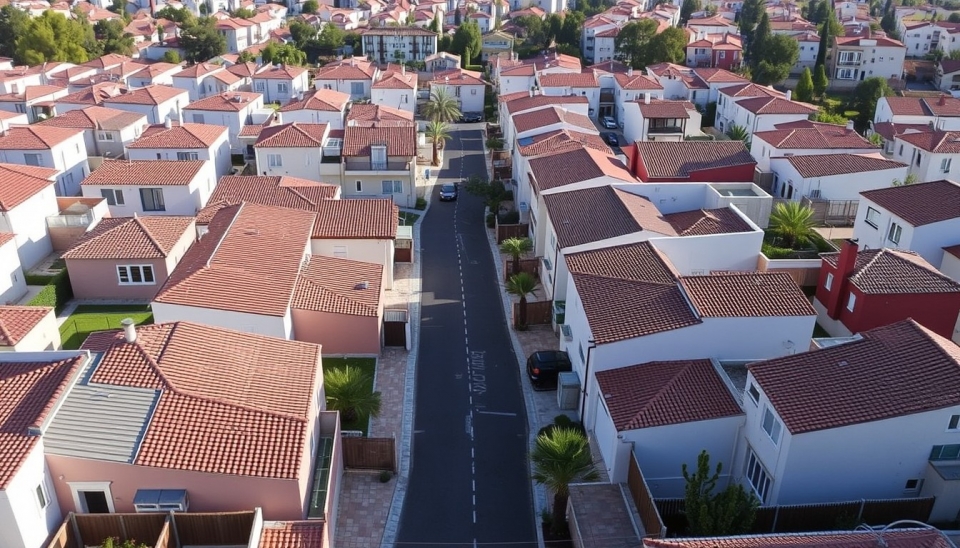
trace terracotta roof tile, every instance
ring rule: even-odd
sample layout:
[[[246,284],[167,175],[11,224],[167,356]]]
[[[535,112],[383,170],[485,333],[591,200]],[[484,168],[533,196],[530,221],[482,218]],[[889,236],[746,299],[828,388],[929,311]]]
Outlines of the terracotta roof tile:
[[[893,47],[904,48],[903,43],[894,39],[880,36],[875,36],[863,37],[859,36],[841,37],[833,37],[837,46],[875,47]],[[861,44],[861,40],[870,40],[870,44]]]
[[[158,105],[176,98],[183,98],[183,104],[187,103],[189,95],[187,91],[170,86],[162,85],[150,85],[142,88],[129,89],[126,93],[114,96],[104,100],[105,104],[128,104],[151,105]]]
[[[175,186],[188,185],[208,162],[200,160],[194,161],[145,160],[132,161],[123,160],[106,160],[84,180],[80,184],[93,186],[144,185]]]
[[[709,359],[697,360],[651,362],[620,368],[597,372],[597,382],[617,431],[622,431],[708,420],[739,415],[744,413]]]
[[[953,256],[960,259],[960,244],[956,245],[950,246],[943,248],[944,252]]]
[[[0,137],[0,150],[48,150],[62,143],[83,133],[82,129],[35,125],[28,126],[16,126],[8,128]]]
[[[537,95],[531,96],[524,92],[520,97],[507,101],[506,102],[508,113],[513,114],[529,110],[553,105],[574,104],[581,104],[585,105],[589,103],[586,97],[577,95],[563,96],[553,96]]]
[[[206,149],[210,147],[218,140],[226,136],[228,128],[224,126],[205,124],[187,123],[181,124],[177,123],[168,128],[161,124],[149,126],[143,133],[140,138],[128,144],[127,148],[160,149]]]
[[[518,148],[521,156],[537,156],[545,154],[578,149],[586,146],[607,154],[612,154],[612,151],[598,134],[585,133],[564,129],[559,129],[518,140]]]
[[[884,97],[893,115],[898,116],[960,116],[960,99],[945,95],[934,98],[922,97]]]
[[[907,133],[899,135],[897,138],[914,146],[933,153],[946,154],[955,154],[960,153],[960,131],[927,131],[915,133]]]
[[[391,123],[395,122],[404,125],[408,125],[412,124],[414,117],[412,112],[402,110],[386,106],[370,104],[353,104],[350,107],[346,120],[348,124],[352,123],[356,125],[380,124]]]
[[[25,87],[24,92],[16,93],[9,93],[0,95],[0,102],[16,102],[33,101],[56,94],[62,91],[66,91],[65,87],[46,85],[34,85]]]
[[[259,548],[319,548],[323,546],[323,534],[325,523],[321,521],[297,521],[295,522],[265,522],[260,537]]]
[[[53,308],[37,306],[0,306],[0,346],[6,346],[11,347],[17,344],[46,317]]]
[[[879,149],[852,129],[848,129],[842,126],[831,126],[827,127],[823,124],[819,124],[812,127],[808,127],[793,129],[779,129],[754,133],[754,138],[758,138],[779,149]]]
[[[291,80],[297,78],[306,72],[306,68],[302,67],[287,65],[282,66],[271,66],[254,74],[251,78],[256,79],[274,79]]]
[[[877,532],[858,532],[797,533],[709,538],[657,540],[647,539],[643,541],[644,548],[875,548],[879,545]],[[882,533],[883,543],[888,548],[952,548],[952,544],[939,531],[926,529],[909,531],[888,530]]]
[[[664,220],[672,225],[678,235],[683,236],[694,236],[748,232],[753,231],[753,228],[730,208],[707,209],[700,209],[663,215]]]
[[[58,173],[56,169],[0,163],[0,211],[7,212],[18,206],[42,190],[54,184],[54,179]]]
[[[587,116],[555,106],[548,107],[513,115],[513,123],[516,133],[521,133],[555,124],[563,124],[575,128],[585,129],[591,131],[596,131],[596,127]]]
[[[730,97],[744,98],[749,97],[785,97],[784,94],[768,86],[762,86],[749,82],[731,86],[719,89],[719,92]]]
[[[380,27],[378,28],[369,28],[361,32],[361,34],[366,35],[391,36],[414,36],[435,37],[437,34],[430,30],[417,27]]]
[[[596,76],[593,72],[581,72],[579,73],[542,73],[538,74],[538,79],[541,87],[545,88],[554,87],[597,88],[600,86]]]
[[[598,187],[546,195],[543,198],[560,247],[565,248],[608,239],[644,231],[670,236],[677,235],[672,226],[664,220],[656,206],[645,197],[639,196],[608,186]]]
[[[416,156],[416,128],[412,125],[397,126],[363,127],[348,124],[344,131],[344,136],[341,154],[345,157],[370,156],[372,145],[387,145],[387,156],[394,157],[411,157]]]
[[[330,200],[323,202],[317,210],[317,220],[311,237],[317,239],[395,239],[397,231],[399,209],[391,199],[348,199],[346,200]]]
[[[267,148],[277,147],[286,148],[320,148],[328,129],[328,124],[312,124],[293,122],[263,128],[255,144],[256,147]]]
[[[5,490],[41,437],[30,433],[32,428],[39,428],[53,408],[58,398],[64,393],[72,377],[84,359],[79,356],[74,358],[43,362],[0,362],[0,377],[4,378],[0,385],[0,424],[4,425],[0,433],[0,490]]]
[[[859,333],[862,339],[834,346],[755,363],[748,367],[790,432],[796,434],[874,421],[960,405],[960,347],[911,320],[903,321]]]
[[[840,154],[827,154],[823,155],[797,155],[786,157],[787,161],[799,172],[802,177],[822,177],[887,170],[907,167],[905,163],[884,159],[880,154],[870,155]]]
[[[310,239],[316,214],[300,210],[263,206],[246,202],[239,205],[225,207],[218,212],[208,225],[209,232],[190,248],[155,298],[156,302],[282,317],[287,313],[307,244]],[[243,299],[236,299],[238,294],[246,295]]]
[[[262,94],[258,93],[250,92],[230,91],[204,98],[194,102],[184,107],[184,110],[196,110],[215,111],[238,112],[250,106],[250,104],[262,98]]]
[[[747,79],[726,69],[718,68],[692,68],[694,74],[707,83],[748,83]]]
[[[90,106],[85,108],[72,110],[60,115],[42,121],[37,125],[67,128],[120,130],[138,124],[143,126],[147,125],[146,115],[121,110],[97,106]]]
[[[311,181],[294,177],[280,176],[223,176],[208,201],[208,205],[197,214],[197,222],[201,224],[209,223],[217,211],[228,205],[235,205],[245,201],[261,205],[315,211],[323,201],[336,198],[340,186]]]
[[[299,477],[306,444],[307,425],[320,371],[320,347],[316,345],[184,322],[137,327],[137,342],[126,343],[122,332],[113,331],[90,334],[82,348],[104,354],[90,382],[161,390],[158,403],[146,427],[141,447],[134,461],[135,465],[225,474],[291,479]]]
[[[376,66],[374,65],[365,58],[350,58],[337,62],[328,64],[318,69],[314,80],[372,80],[377,70]]]
[[[223,66],[211,63],[198,63],[186,67],[176,74],[175,73],[174,78],[195,78],[225,69]]]
[[[617,158],[587,147],[582,147],[578,149],[533,158],[529,161],[530,171],[535,179],[535,184],[538,191],[548,190],[575,183],[608,176],[623,182],[636,182],[635,178],[631,175]]]
[[[898,135],[910,132],[925,132],[929,131],[929,124],[907,124],[888,122],[875,122],[873,125],[873,131],[882,136],[885,140],[892,141]]]
[[[83,63],[83,66],[91,67],[99,69],[106,69],[120,64],[124,62],[132,61],[132,58],[124,55],[111,53]]]
[[[690,117],[689,111],[697,109],[692,103],[685,101],[681,101],[650,99],[649,102],[642,100],[633,101],[638,105],[640,113],[644,118],[651,119],[661,119],[665,118],[674,119],[686,119]]]
[[[756,97],[739,100],[737,104],[743,108],[755,114],[796,114],[809,115],[817,112],[818,108],[810,104],[789,100],[778,97]]]
[[[381,304],[381,285],[383,269],[382,265],[339,258],[313,255],[308,263],[301,271],[291,305],[297,309],[337,314],[370,317],[378,317]]]
[[[921,226],[960,217],[960,183],[944,180],[867,191],[860,193],[864,198],[875,203],[914,226]]]
[[[789,275],[783,272],[751,272],[682,277],[680,282],[691,302],[701,317],[756,317],[815,316],[816,312],[807,298]]]
[[[102,219],[95,227],[87,232],[68,250],[61,256],[65,259],[81,260],[92,259],[155,259],[167,257],[184,234],[195,230],[193,217],[171,216],[146,216],[142,217],[111,217]]]
[[[620,72],[615,74],[616,81],[621,89],[630,90],[663,90],[663,86],[655,80],[638,72],[632,75]]]
[[[455,69],[435,72],[430,82],[432,84],[444,84],[453,86],[460,85],[477,85],[482,86],[486,85],[481,76],[482,72],[459,69]]]
[[[757,163],[741,141],[681,141],[677,142],[661,141],[639,141],[634,145],[639,157],[644,163],[651,178],[671,178],[690,177],[691,173],[704,170],[755,164]]]
[[[943,274],[919,255],[912,251],[885,248],[859,251],[857,257],[853,273],[848,279],[865,294],[911,294],[934,293],[953,293],[960,292],[960,284]],[[825,253],[820,255],[824,262],[836,268],[840,253]]]
[[[252,77],[258,67],[255,63],[249,62],[244,63],[239,63],[229,66],[226,71],[240,78],[248,78]]]
[[[0,247],[6,244],[15,240],[15,234],[10,232],[6,232],[0,231]]]
[[[281,108],[279,112],[286,112],[304,110],[311,110],[331,112],[342,112],[350,100],[349,94],[343,93],[333,90],[321,89],[307,95],[302,99],[294,99],[286,105]]]
[[[388,70],[381,73],[377,81],[372,84],[372,89],[398,89],[413,90],[417,88],[418,77],[416,72],[412,71],[403,72],[398,70]]]
[[[114,82],[104,82],[95,84],[84,89],[68,95],[57,100],[60,103],[76,104],[99,105],[105,101],[123,94],[127,92],[128,88],[124,85]]]

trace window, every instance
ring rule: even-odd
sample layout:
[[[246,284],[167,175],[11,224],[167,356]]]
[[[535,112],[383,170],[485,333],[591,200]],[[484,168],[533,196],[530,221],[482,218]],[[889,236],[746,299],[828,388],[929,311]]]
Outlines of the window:
[[[339,245],[334,245],[333,248],[333,253],[334,257],[343,258],[347,258],[347,246]]]
[[[941,164],[940,169],[942,173],[949,173],[949,172],[951,168],[951,158],[946,158],[941,161]]]
[[[769,492],[771,481],[766,471],[752,449],[748,449],[748,457],[745,471],[745,475],[756,493],[761,503],[765,502],[766,496]]]
[[[832,286],[832,284],[834,277],[832,273],[828,273],[825,281],[824,286],[825,289],[830,290]]]
[[[908,479],[905,483],[904,490],[905,492],[914,493],[919,492],[922,486],[923,481],[919,479]]]
[[[107,200],[109,206],[124,205],[124,199],[123,195],[122,190],[118,189],[101,189],[101,196]]]
[[[750,385],[748,389],[748,393],[750,397],[755,403],[759,403],[760,395],[759,390],[754,383],[750,383]]]
[[[282,156],[279,154],[268,154],[268,163],[269,167],[282,167]]]
[[[199,160],[199,156],[197,152],[177,152],[177,160],[181,161],[190,160]]]
[[[960,415],[952,415],[950,418],[947,429],[951,431],[955,431],[960,430]]]
[[[471,89],[471,95],[477,95],[477,90],[474,88],[475,89]]]
[[[898,155],[898,156],[902,156],[903,154],[904,148],[902,143],[899,148]]]
[[[779,443],[781,431],[782,431],[782,424],[768,406],[766,409],[765,407],[762,423],[762,428],[771,438],[775,445]]]
[[[725,51],[720,51],[719,54],[719,59],[725,59]]]
[[[45,491],[43,483],[39,483],[36,488],[36,494],[40,509],[46,508],[48,504],[48,500]]]
[[[357,193],[362,192],[362,181],[357,180],[355,184],[355,187]]]
[[[952,444],[950,445],[937,445],[933,446],[929,459],[930,461],[951,460],[955,460],[960,458],[960,444]]]
[[[585,356],[583,347],[582,342],[578,344],[578,348],[579,356],[581,363],[585,364]]]
[[[288,84],[283,82],[279,82],[278,85],[278,92],[283,93],[287,93],[289,88]]]
[[[16,103],[15,105],[15,109],[17,113],[19,113],[23,114],[26,112],[25,107],[25,105],[21,103]]]
[[[264,92],[265,90],[265,84],[263,81],[259,81],[255,83],[255,90],[259,92]]]
[[[115,140],[113,133],[108,131],[97,131],[97,140],[101,142],[107,141],[111,142]]]
[[[120,285],[151,285],[155,284],[153,269],[152,265],[117,265],[118,280]]]
[[[201,113],[193,113],[193,122],[195,123],[204,124],[204,115]]]
[[[879,215],[880,217],[879,211],[871,207],[868,207],[865,218],[865,222],[869,225],[876,229],[878,227]]]
[[[163,196],[162,188],[142,188],[140,191],[141,202],[143,211],[165,211],[165,206]]]
[[[350,82],[350,92],[352,96],[362,96],[364,93],[364,87],[363,82]]]
[[[857,73],[856,69],[846,68],[838,68],[836,76],[837,79],[847,80],[851,80],[856,78]]]
[[[25,164],[29,166],[42,166],[42,160],[40,154],[32,153],[25,153],[24,158]]]
[[[847,309],[848,311],[853,312],[855,307],[856,301],[856,295],[852,293],[850,293],[848,298]]]
[[[899,244],[900,239],[902,232],[902,227],[896,223],[892,223],[889,230],[888,236],[888,240],[897,245]]]
[[[402,181],[396,180],[394,181],[382,181],[382,194],[402,194],[403,190],[402,185]]]

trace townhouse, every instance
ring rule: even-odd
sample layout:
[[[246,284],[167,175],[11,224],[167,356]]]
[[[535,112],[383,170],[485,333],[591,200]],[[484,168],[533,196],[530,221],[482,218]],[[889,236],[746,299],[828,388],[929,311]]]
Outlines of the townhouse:
[[[109,98],[115,97],[127,92],[128,88],[124,85],[108,82],[104,82],[85,87],[64,97],[60,98],[57,102],[56,109],[57,114],[61,115],[73,110],[81,109],[91,106],[106,106],[102,103]]]
[[[960,131],[925,130],[905,132],[895,136],[892,149],[891,157],[909,165],[909,172],[921,182],[933,181],[952,177],[953,165],[952,161],[960,151]]]
[[[946,130],[960,130],[960,99],[945,94],[938,97],[884,97],[879,99],[873,122],[874,128],[882,123],[889,123],[909,125],[924,125],[931,129]]]
[[[651,140],[667,140],[680,141],[690,137],[701,135],[701,115],[694,104],[684,101],[675,101],[656,99],[651,99],[649,95],[645,95],[643,99],[624,103],[623,118],[619,121],[623,128],[624,135],[628,142],[633,142]]]
[[[147,125],[147,117],[143,114],[97,106],[90,106],[85,108],[71,111],[40,122],[39,125],[43,126],[78,129],[83,129],[83,137],[88,157],[120,158],[125,155],[126,146],[139,137]]]
[[[393,65],[388,65],[387,69],[381,72],[378,78],[371,86],[371,103],[408,111],[412,113],[416,110],[416,106],[418,82],[417,72],[406,70],[406,65],[397,66]]]
[[[217,93],[213,76],[224,73],[228,69],[223,65],[204,62],[191,65],[172,75],[171,79],[172,81],[171,86],[187,91],[191,102],[204,98],[211,94]]]
[[[198,160],[212,162],[218,177],[228,174],[231,170],[230,146],[227,127],[207,124],[186,123],[178,124],[168,123],[160,125],[152,125],[145,130],[141,137],[126,147],[128,158],[132,160]]]
[[[191,103],[183,108],[184,119],[197,124],[208,124],[226,127],[228,131],[228,137],[231,153],[236,154],[242,154],[245,148],[239,138],[241,130],[248,124],[252,122],[254,112],[263,108],[263,97],[261,93],[233,91],[211,96]]]
[[[269,176],[289,176],[319,182],[340,183],[340,152],[334,138],[330,136],[331,130],[326,124],[312,124],[292,122],[266,127],[261,131],[254,145],[257,169],[260,175]]]
[[[153,85],[142,88],[129,89],[124,93],[108,97],[102,101],[102,106],[138,113],[145,114],[150,124],[162,124],[168,120],[179,120],[182,110],[189,102],[189,94],[186,90],[182,90],[170,86]]]
[[[16,236],[13,232],[0,231],[0,304],[17,303],[26,293],[27,289],[25,277],[18,253]]]
[[[594,117],[599,110],[600,85],[596,75],[593,71],[578,73],[556,73],[538,72],[535,79],[535,84],[543,95],[550,96],[568,96],[575,95],[588,98],[589,112]]]
[[[960,30],[960,24],[943,21],[936,21],[928,20],[920,21],[901,19],[897,25],[897,29],[906,51],[906,55],[910,57],[922,57],[934,51],[941,50],[940,41],[950,42],[951,35]]]
[[[949,93],[960,90],[960,60],[946,58],[940,60],[937,64],[934,80],[935,87],[945,93]]]
[[[750,136],[759,131],[771,130],[779,124],[804,121],[817,112],[817,106],[792,100],[792,94],[789,90],[784,94],[770,88],[749,83],[725,88],[718,91],[716,127],[722,131],[729,131],[732,126],[743,127]]]
[[[7,352],[38,352],[58,349],[61,343],[55,315],[52,307],[30,306],[0,305],[0,351]]]
[[[52,252],[53,248],[46,222],[47,216],[56,215],[58,211],[55,191],[58,174],[57,169],[4,163],[0,165],[0,173],[4,182],[0,187],[0,231],[5,257],[10,255],[11,245],[17,260],[10,263],[11,274],[19,277],[11,281],[14,287],[23,285],[23,280],[17,272],[20,265],[25,269],[31,268]]]
[[[341,154],[342,160],[341,186],[345,197],[382,197],[392,199],[398,206],[413,207],[417,199],[416,126],[408,123],[393,125],[348,124],[344,131]]]
[[[849,154],[845,153],[797,155],[770,158],[770,170],[774,173],[772,192],[775,196],[798,202],[802,199],[857,202],[862,192],[890,187],[897,181],[902,181],[907,177],[908,166],[903,163],[886,159],[878,152],[871,154]]]
[[[149,85],[173,85],[173,75],[181,71],[183,67],[179,64],[175,64],[163,62],[157,62],[145,66],[129,75],[126,80],[127,84],[132,87],[145,87]]]
[[[68,94],[67,88],[48,85],[27,86],[22,92],[13,92],[0,95],[0,110],[27,115],[29,123],[34,123],[53,115],[57,99],[64,97]]]
[[[613,74],[615,113],[615,120],[622,124],[625,122],[625,105],[636,100],[648,98],[664,100],[665,88],[654,79],[635,72],[632,68],[627,68],[626,72],[618,71]]]
[[[903,65],[907,49],[902,42],[886,37],[870,37],[868,32],[867,37],[834,37],[831,61],[832,85],[844,88],[851,88],[867,77],[881,77],[887,79],[901,79],[903,75]]]
[[[151,158],[144,160],[106,160],[80,184],[84,197],[106,199],[112,217],[130,217],[156,215],[193,216],[205,206],[218,182],[214,162],[203,160],[160,160]]]
[[[640,181],[653,183],[666,182],[695,182],[699,181],[722,182],[753,182],[757,163],[741,141],[639,141],[622,149],[627,158],[627,167]]]
[[[80,129],[31,125],[32,126],[11,127],[0,135],[0,162],[34,167],[53,168],[56,172],[56,192],[58,196],[73,196],[79,194],[79,185],[89,172],[87,152],[84,140],[84,131]]]
[[[368,28],[361,33],[362,54],[378,63],[416,61],[423,62],[428,57],[437,53],[437,34],[429,30],[416,27],[388,27]]]
[[[823,155],[843,153],[854,154],[873,154],[879,151],[878,147],[860,135],[852,127],[804,121],[780,124],[768,131],[760,131],[754,134],[750,144],[751,155],[757,160],[757,168],[763,172],[769,172],[772,158],[800,155]]]
[[[721,34],[701,34],[686,46],[686,62],[689,67],[721,68],[727,70],[735,69],[740,65],[743,55],[743,46],[740,37],[729,32]]]
[[[308,74],[306,68],[291,66],[268,66],[254,74],[252,78],[252,88],[254,92],[261,93],[266,103],[285,104],[293,98],[301,98],[308,88]]]
[[[314,78],[314,87],[319,90],[331,90],[350,95],[351,100],[357,100],[371,97],[371,88],[379,73],[377,66],[364,58],[351,57],[320,67],[317,71]]]
[[[428,83],[431,95],[437,90],[443,90],[450,96],[455,98],[462,113],[482,113],[484,109],[484,100],[487,83],[482,80],[480,72],[455,68],[455,69],[436,72]]]

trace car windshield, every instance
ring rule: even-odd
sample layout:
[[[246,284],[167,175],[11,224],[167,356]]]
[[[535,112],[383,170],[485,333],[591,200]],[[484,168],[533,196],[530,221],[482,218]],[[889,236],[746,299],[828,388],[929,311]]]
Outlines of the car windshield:
[[[455,186],[451,184],[443,184],[441,188],[442,193],[443,192],[453,192],[455,188]]]

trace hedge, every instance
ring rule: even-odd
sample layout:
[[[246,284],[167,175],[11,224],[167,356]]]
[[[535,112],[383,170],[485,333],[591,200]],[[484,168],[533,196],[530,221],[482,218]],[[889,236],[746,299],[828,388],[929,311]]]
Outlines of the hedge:
[[[72,289],[67,270],[63,270],[54,276],[32,276],[28,277],[28,282],[32,285],[41,285],[39,284],[31,284],[30,279],[35,281],[40,280],[42,285],[45,281],[45,287],[27,304],[31,306],[46,306],[55,308],[55,313],[59,314],[67,303],[73,296]]]

